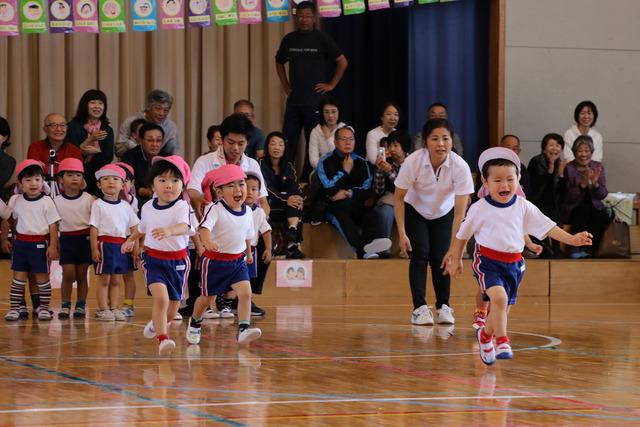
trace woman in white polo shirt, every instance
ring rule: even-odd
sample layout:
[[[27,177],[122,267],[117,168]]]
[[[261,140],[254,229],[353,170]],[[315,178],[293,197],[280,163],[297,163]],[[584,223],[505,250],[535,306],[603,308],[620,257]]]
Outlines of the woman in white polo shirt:
[[[411,321],[418,325],[432,325],[434,321],[432,314],[426,303],[427,262],[431,267],[433,284],[436,296],[437,324],[454,324],[453,310],[449,307],[450,277],[443,275],[442,264],[446,258],[451,239],[456,234],[464,217],[470,194],[474,191],[472,179],[469,167],[463,159],[452,151],[452,129],[446,119],[432,119],[425,124],[422,132],[424,147],[407,157],[395,181],[396,188],[394,202],[395,217],[400,239],[400,250],[402,255],[410,257],[409,276],[414,308]]]

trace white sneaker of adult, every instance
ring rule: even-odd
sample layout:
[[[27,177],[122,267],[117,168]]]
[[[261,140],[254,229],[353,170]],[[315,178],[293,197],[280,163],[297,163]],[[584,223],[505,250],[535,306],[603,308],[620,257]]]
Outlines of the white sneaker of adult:
[[[427,305],[422,305],[413,311],[411,321],[412,324],[417,325],[433,325],[434,323],[433,316],[430,309]]]
[[[455,324],[455,319],[453,315],[453,311],[448,305],[444,304],[443,304],[440,309],[437,310],[438,315],[437,318],[437,323],[440,324]]]
[[[363,247],[363,251],[368,254],[374,253],[378,253],[383,252],[391,248],[392,244],[391,240],[387,238],[379,238],[373,240],[367,244]]]

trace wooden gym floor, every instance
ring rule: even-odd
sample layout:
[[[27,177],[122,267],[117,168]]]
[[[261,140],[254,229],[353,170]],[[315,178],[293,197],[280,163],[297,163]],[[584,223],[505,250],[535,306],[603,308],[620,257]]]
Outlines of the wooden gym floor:
[[[463,425],[605,425],[640,424],[640,300],[573,302],[523,296],[513,310],[509,327],[516,358],[486,368],[478,358],[470,319],[473,309],[472,299],[459,297],[452,300],[458,322],[455,327],[414,327],[409,324],[410,310],[408,288],[404,298],[263,298],[256,300],[268,310],[266,318],[255,322],[263,331],[263,337],[248,348],[239,349],[235,341],[236,326],[232,321],[206,320],[200,346],[188,346],[184,337],[186,321],[172,326],[171,332],[178,345],[171,358],[158,358],[156,342],[142,337],[142,329],[150,315],[150,298],[138,298],[135,318],[127,322],[98,323],[94,319],[41,322],[31,320],[12,323],[0,321],[0,425],[37,426],[175,426],[422,426],[432,424]],[[3,313],[7,305],[3,296]]]

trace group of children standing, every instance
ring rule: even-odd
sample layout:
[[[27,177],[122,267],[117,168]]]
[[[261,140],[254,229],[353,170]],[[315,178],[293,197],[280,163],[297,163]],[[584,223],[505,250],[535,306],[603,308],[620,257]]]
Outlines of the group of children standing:
[[[132,315],[135,290],[133,271],[138,261],[142,264],[147,288],[153,299],[152,318],[144,329],[144,337],[157,337],[160,355],[169,355],[175,347],[175,342],[168,337],[168,324],[176,317],[181,300],[187,297],[187,280],[191,266],[188,249],[191,238],[201,258],[200,263],[202,295],[198,297],[186,337],[191,344],[198,344],[203,313],[217,294],[238,298],[238,343],[245,344],[260,337],[261,330],[250,327],[251,293],[249,266],[253,264],[253,251],[258,231],[268,240],[271,231],[261,207],[246,206],[247,186],[255,186],[253,177],[247,177],[238,165],[224,165],[208,174],[207,191],[217,195],[218,202],[209,206],[202,221],[198,226],[185,189],[191,174],[188,164],[179,156],[155,156],[147,178],[155,196],[142,206],[139,219],[135,197],[129,189],[133,173],[129,165],[119,163],[106,165],[94,174],[103,196],[96,200],[83,190],[85,184],[83,163],[76,159],[63,159],[58,167],[56,184],[61,193],[53,199],[47,196],[49,191],[43,164],[34,160],[25,160],[16,167],[18,193],[12,197],[7,205],[0,201],[0,216],[2,220],[2,248],[12,254],[13,279],[10,292],[10,308],[4,320],[13,321],[28,317],[24,300],[26,286],[30,279],[36,282],[40,305],[33,315],[43,321],[51,319],[49,269],[50,261],[59,259],[63,272],[59,318],[85,318],[88,287],[87,271],[92,262],[98,277],[96,319],[104,321],[122,320]],[[125,307],[118,308],[121,276],[125,278]],[[77,303],[71,312],[72,283],[77,282]],[[8,241],[9,225],[13,225],[13,242]],[[260,255],[268,263],[271,252]]]

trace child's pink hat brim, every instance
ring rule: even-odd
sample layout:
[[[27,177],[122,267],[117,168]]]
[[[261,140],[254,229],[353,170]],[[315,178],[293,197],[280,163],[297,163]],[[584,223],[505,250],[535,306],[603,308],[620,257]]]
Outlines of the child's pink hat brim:
[[[21,172],[25,169],[31,166],[38,166],[44,173],[44,164],[41,162],[37,160],[31,159],[25,159],[16,166],[15,172],[16,176],[20,175]]]
[[[58,173],[67,172],[75,172],[84,173],[84,166],[81,160],[74,158],[64,158],[60,163],[58,169]]]
[[[164,157],[160,156],[155,156],[152,160],[152,165],[158,161],[164,161],[168,162],[172,164],[180,171],[185,185],[189,183],[191,176],[191,170],[189,166],[185,160],[181,157],[177,155],[173,155]]]
[[[124,170],[120,167],[114,164],[107,164],[97,171],[95,173],[96,179],[99,180],[104,177],[110,176],[114,176],[118,177],[123,181],[127,178]]]

